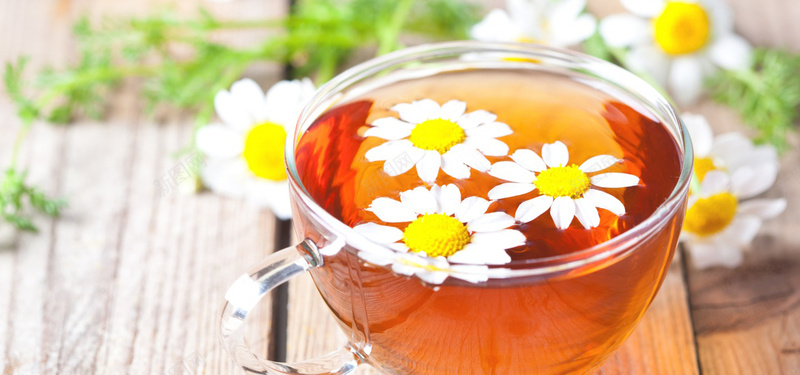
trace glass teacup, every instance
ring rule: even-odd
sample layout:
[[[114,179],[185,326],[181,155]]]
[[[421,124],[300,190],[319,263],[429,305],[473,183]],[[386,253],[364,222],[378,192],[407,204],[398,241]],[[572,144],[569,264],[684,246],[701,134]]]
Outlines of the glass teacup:
[[[255,273],[243,275],[228,291],[221,323],[223,342],[238,364],[250,372],[274,374],[343,374],[352,372],[360,363],[369,363],[383,372],[403,374],[549,374],[580,373],[598,365],[628,337],[656,294],[671,262],[683,219],[693,159],[688,135],[675,110],[657,91],[632,74],[606,62],[572,52],[525,44],[492,44],[473,42],[455,42],[411,47],[364,63],[346,71],[321,88],[300,117],[294,138],[290,136],[285,153],[297,235],[303,242],[269,256]],[[392,262],[397,251],[366,238],[341,219],[342,212],[332,212],[331,197],[344,195],[308,185],[308,160],[298,163],[298,144],[314,125],[342,113],[364,111],[364,105],[354,100],[387,85],[457,72],[501,71],[505,69],[562,76],[605,92],[628,108],[663,125],[665,135],[677,146],[673,159],[679,176],[667,196],[647,217],[603,242],[575,251],[487,267],[451,264],[444,268],[428,264],[404,264],[423,268],[419,273],[398,273]],[[345,348],[309,362],[288,364],[272,362],[253,355],[244,343],[244,320],[260,298],[276,286],[305,271],[310,273],[321,295],[349,340]],[[332,146],[339,142],[338,134],[326,134]],[[443,275],[444,281],[432,282],[426,274]]]

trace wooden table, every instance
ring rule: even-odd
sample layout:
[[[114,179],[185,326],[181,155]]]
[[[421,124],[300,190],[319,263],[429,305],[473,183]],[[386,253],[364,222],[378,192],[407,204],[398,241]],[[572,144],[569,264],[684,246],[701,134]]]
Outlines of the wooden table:
[[[115,94],[107,119],[101,123],[83,120],[66,127],[36,124],[23,151],[23,163],[31,169],[30,179],[52,193],[69,197],[70,205],[60,220],[39,219],[40,235],[14,233],[0,226],[0,373],[7,374],[181,374],[232,374],[238,372],[218,342],[217,319],[225,288],[238,276],[285,241],[289,226],[246,204],[210,194],[182,194],[180,187],[162,196],[153,183],[181,163],[170,156],[191,137],[190,119],[170,112],[153,118],[144,115],[137,82],[130,82]],[[630,339],[597,372],[601,374],[800,374],[800,153],[796,150],[784,154],[780,181],[767,195],[788,197],[790,206],[784,215],[766,225],[741,268],[697,271],[684,259],[676,259],[657,298]],[[1,0],[0,5],[0,60],[7,61],[21,54],[33,55],[34,68],[47,64],[59,66],[76,58],[69,26],[80,16],[145,14],[169,3],[165,0]],[[342,337],[308,277],[290,283],[288,305],[266,303],[251,328],[251,341],[267,355],[296,360],[322,354],[342,344]],[[734,0],[738,29],[754,43],[800,49],[800,2],[781,0]],[[229,3],[175,0],[176,12],[189,14],[201,4],[224,18],[278,17],[287,11],[286,1],[240,0]],[[0,97],[0,161],[6,164],[15,132],[20,125],[6,96]],[[718,131],[744,129],[735,113],[705,101],[690,110],[707,115]],[[253,68],[248,74],[267,86],[281,77],[282,66],[266,65]],[[619,9],[615,1],[594,1],[589,6],[600,15]],[[231,42],[248,43],[265,35],[257,32],[229,35]],[[790,140],[798,147],[797,135]]]

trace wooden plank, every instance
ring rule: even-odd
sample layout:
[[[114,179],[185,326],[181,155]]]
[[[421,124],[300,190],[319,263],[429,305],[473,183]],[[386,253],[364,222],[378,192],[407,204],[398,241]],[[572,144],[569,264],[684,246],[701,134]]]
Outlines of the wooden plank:
[[[796,235],[800,229],[800,203],[797,199],[800,194],[800,139],[795,132],[789,141],[795,148],[781,157],[782,164],[778,182],[765,196],[787,198],[789,205],[783,215],[776,219],[766,222],[740,267],[735,269],[715,268],[701,271],[692,267],[688,269],[692,312],[695,325],[701,368],[704,374],[779,374],[800,375],[800,280],[800,238]],[[800,12],[800,3],[793,1],[769,0],[754,2],[743,0],[731,0],[731,4],[737,14],[736,27],[743,35],[758,45],[779,46],[800,52],[800,30],[796,20]],[[706,115],[716,132],[739,131],[751,133],[732,110],[709,103],[704,103],[691,110]]]
[[[223,295],[230,283],[273,250],[274,218],[267,212],[255,209],[244,203],[207,194],[192,197],[173,190],[162,197],[153,183],[180,165],[171,155],[191,138],[191,121],[186,118],[173,118],[163,127],[141,117],[142,103],[133,87],[128,85],[116,94],[108,122],[103,124],[83,121],[64,128],[37,125],[29,138],[24,159],[31,168],[31,181],[70,198],[70,206],[60,221],[39,220],[43,230],[39,236],[23,235],[9,248],[0,249],[0,374],[53,373],[145,374],[154,373],[236,373],[236,367],[219,345],[217,323]],[[150,13],[160,2],[35,1],[4,1],[0,7],[0,28],[4,33],[2,61],[23,53],[33,55],[33,62],[61,65],[74,57],[69,29],[76,16],[88,11],[91,15]],[[277,17],[286,11],[283,3],[244,0],[229,4],[213,4],[194,0],[180,2],[179,9],[207,6],[224,17],[255,18]],[[264,352],[270,332],[270,305],[268,300],[251,326],[251,341]],[[256,78],[267,83],[276,80],[283,71],[278,65],[255,69]],[[254,43],[263,33],[220,35],[239,44]],[[19,124],[13,120],[0,125],[1,134],[11,134]],[[3,113],[10,113],[8,102],[2,102]],[[5,137],[0,143],[0,149],[7,150]]]

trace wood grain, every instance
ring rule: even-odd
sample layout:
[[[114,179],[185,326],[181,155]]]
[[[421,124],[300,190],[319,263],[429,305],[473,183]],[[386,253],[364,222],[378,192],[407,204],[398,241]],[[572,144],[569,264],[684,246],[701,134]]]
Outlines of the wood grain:
[[[268,213],[239,202],[207,194],[195,196],[181,193],[178,185],[162,195],[154,181],[170,176],[184,161],[172,155],[191,138],[191,121],[185,117],[168,116],[161,125],[142,115],[143,105],[136,82],[131,82],[114,94],[108,119],[102,123],[81,120],[65,128],[37,124],[28,138],[21,162],[31,168],[30,180],[51,193],[69,197],[70,205],[60,220],[37,219],[42,231],[39,235],[13,234],[0,253],[0,374],[123,374],[234,373],[238,371],[219,344],[217,322],[224,291],[232,281],[273,250],[275,219]],[[46,64],[62,66],[75,58],[70,26],[84,12],[93,17],[150,13],[167,2],[149,1],[19,1],[0,3],[0,28],[4,36],[0,60],[7,61],[21,54],[31,55],[35,70]],[[286,11],[286,5],[243,0],[232,4],[213,4],[200,1],[182,1],[175,4],[176,9],[188,15],[202,4],[223,17],[252,18],[278,17]],[[268,300],[252,324],[250,339],[266,354],[271,309]],[[0,103],[0,134],[13,135],[19,125],[5,96]],[[274,65],[255,69],[256,78],[269,85],[282,76],[282,67]],[[218,36],[243,45],[263,36],[247,33]],[[12,142],[4,135],[0,140],[4,163]]]

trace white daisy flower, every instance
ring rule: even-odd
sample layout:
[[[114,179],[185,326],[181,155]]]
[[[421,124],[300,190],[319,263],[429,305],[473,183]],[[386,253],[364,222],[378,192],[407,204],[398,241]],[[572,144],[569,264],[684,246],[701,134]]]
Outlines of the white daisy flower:
[[[718,68],[729,70],[745,69],[750,66],[752,47],[747,41],[734,33],[733,15],[731,9],[721,0],[621,0],[622,5],[633,14],[616,14],[603,19],[600,24],[600,34],[610,47],[630,47],[630,51],[626,58],[625,65],[634,72],[648,74],[663,87],[667,88],[680,104],[691,104],[699,98],[702,92],[704,79]]]
[[[472,27],[470,34],[473,39],[481,41],[494,42],[527,42],[543,44],[558,47],[564,47],[576,45],[589,37],[596,31],[596,19],[591,15],[583,12],[586,6],[586,0],[507,0],[506,5],[508,11],[497,9],[491,10],[482,21]]]
[[[707,120],[701,115],[684,112],[681,116],[689,131],[693,145],[695,157],[694,164],[694,172],[701,183],[707,173],[713,170],[726,171],[730,173],[741,167],[746,166],[764,168],[772,172],[759,184],[768,186],[772,185],[776,179],[779,165],[777,152],[773,145],[754,145],[752,141],[741,133],[735,132],[726,133],[715,137]]]
[[[681,239],[688,249],[696,266],[701,269],[716,265],[734,267],[742,263],[743,251],[747,249],[761,227],[763,220],[774,218],[786,209],[786,199],[755,199],[740,201],[765,192],[771,185],[764,185],[762,180],[769,179],[772,172],[762,168],[747,166],[738,169],[730,175],[721,171],[711,171],[707,173],[698,193],[691,196],[681,235]]]
[[[620,161],[611,155],[599,155],[588,159],[579,166],[573,164],[568,166],[569,154],[567,147],[559,141],[542,146],[542,158],[531,150],[523,149],[515,151],[511,156],[514,161],[502,161],[494,164],[489,171],[490,175],[512,182],[500,184],[488,192],[489,199],[495,200],[522,195],[537,189],[540,195],[519,205],[515,214],[516,220],[525,223],[532,221],[548,210],[557,228],[562,229],[568,228],[575,217],[587,229],[598,227],[600,220],[597,208],[603,208],[619,216],[626,212],[624,205],[615,197],[593,187],[606,188],[621,188],[639,185],[640,178],[631,174],[611,172],[591,176],[587,174],[604,170]]]
[[[434,185],[429,189],[420,187],[400,193],[400,201],[384,197],[376,198],[368,209],[382,221],[388,223],[409,223],[404,230],[371,222],[355,226],[354,230],[376,243],[382,244],[396,251],[383,254],[365,252],[359,253],[366,261],[380,265],[392,264],[393,271],[403,274],[415,274],[431,284],[438,283],[449,275],[476,282],[475,276],[467,276],[456,274],[460,270],[476,269],[468,264],[485,266],[509,263],[512,259],[505,250],[524,245],[526,240],[521,232],[508,228],[514,224],[514,218],[502,212],[486,213],[491,202],[479,197],[468,197],[462,200],[459,188],[452,184],[442,186]],[[462,263],[468,265],[450,265],[449,262]]]
[[[510,135],[512,131],[508,125],[495,121],[498,116],[483,110],[477,110],[466,114],[466,103],[462,101],[452,100],[440,105],[429,98],[409,103],[396,104],[391,109],[399,114],[399,118],[389,117],[377,119],[365,133],[365,137],[378,137],[388,141],[367,151],[365,155],[368,161],[385,161],[383,170],[390,176],[396,176],[406,172],[415,166],[419,176],[424,182],[434,183],[440,169],[454,178],[463,179],[470,177],[470,167],[484,173],[492,165],[485,156],[504,156],[508,154],[508,145],[494,138]]]
[[[198,130],[196,136],[196,146],[208,157],[201,175],[204,184],[213,191],[225,196],[244,197],[259,207],[270,207],[279,219],[291,218],[287,179],[284,166],[284,147],[287,134],[292,134],[301,111],[316,90],[310,80],[277,82],[265,95],[257,83],[250,79],[244,79],[234,83],[229,91],[220,91],[215,97],[215,109],[224,124],[210,124]]]

